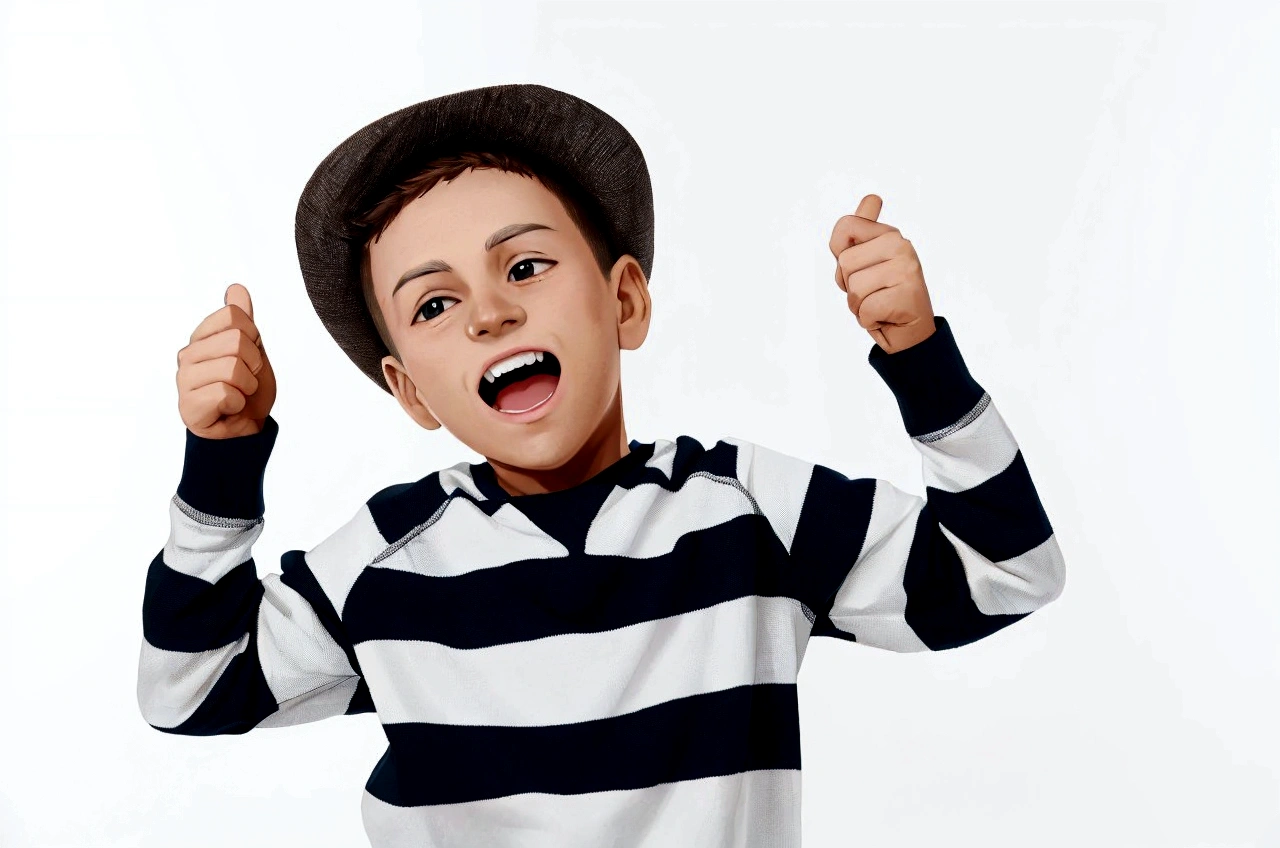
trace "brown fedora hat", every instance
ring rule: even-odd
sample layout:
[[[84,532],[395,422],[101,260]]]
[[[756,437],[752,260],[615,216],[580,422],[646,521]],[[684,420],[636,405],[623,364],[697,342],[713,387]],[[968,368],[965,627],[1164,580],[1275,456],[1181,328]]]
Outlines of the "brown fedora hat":
[[[330,334],[359,369],[389,394],[380,363],[388,353],[367,310],[361,290],[360,271],[363,245],[370,235],[352,221],[394,191],[397,183],[418,173],[438,155],[469,151],[505,151],[541,172],[570,183],[598,205],[608,244],[615,255],[631,254],[650,277],[654,239],[654,214],[651,184],[646,162],[636,141],[622,125],[595,105],[564,92],[537,84],[505,84],[448,94],[395,111],[363,127],[337,146],[317,167],[300,196],[295,222],[295,238],[302,275],[314,309]]]

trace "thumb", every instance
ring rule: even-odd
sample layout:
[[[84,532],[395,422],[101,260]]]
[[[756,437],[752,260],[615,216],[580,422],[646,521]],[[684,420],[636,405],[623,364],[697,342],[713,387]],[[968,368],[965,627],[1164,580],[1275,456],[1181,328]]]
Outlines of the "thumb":
[[[854,214],[859,217],[868,219],[876,222],[882,209],[882,199],[878,196],[874,194],[867,194],[860,202]]]
[[[251,299],[247,288],[240,284],[233,284],[229,286],[224,294],[224,304],[229,305],[235,305],[241,308],[248,316],[252,321],[253,317],[253,311]]]

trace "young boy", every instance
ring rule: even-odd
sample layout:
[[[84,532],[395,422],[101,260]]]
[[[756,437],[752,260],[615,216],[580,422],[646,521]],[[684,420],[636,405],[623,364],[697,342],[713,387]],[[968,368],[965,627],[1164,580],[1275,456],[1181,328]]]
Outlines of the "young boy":
[[[877,222],[881,201],[873,195],[837,223],[830,244],[850,310],[875,341],[868,360],[894,393],[907,431],[922,456],[928,500],[733,438],[706,447],[686,435],[642,444],[625,435],[619,353],[642,345],[651,320],[652,202],[644,159],[629,133],[593,105],[543,86],[497,86],[440,97],[382,118],[349,138],[318,167],[298,205],[298,243],[303,275],[319,316],[353,361],[427,430],[443,426],[487,460],[460,464],[375,493],[345,526],[310,550],[284,553],[280,573],[258,578],[251,549],[263,526],[262,476],[279,427],[269,415],[276,385],[245,288],[235,285],[178,355],[179,408],[188,430],[184,471],[170,510],[172,535],[147,572],[138,686],[142,714],[154,728],[184,735],[236,733],[376,710],[389,744],[363,792],[363,821],[373,846],[799,846],[800,758],[796,678],[809,637],[825,635],[894,651],[942,650],[972,642],[1018,621],[1062,592],[1064,562],[1016,442],[987,395],[968,373],[945,318],[933,316],[916,252],[894,227]]]

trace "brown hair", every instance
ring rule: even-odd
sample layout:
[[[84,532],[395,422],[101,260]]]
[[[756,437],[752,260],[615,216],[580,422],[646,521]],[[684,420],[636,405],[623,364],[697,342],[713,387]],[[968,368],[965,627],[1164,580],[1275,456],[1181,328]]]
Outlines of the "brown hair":
[[[494,151],[469,151],[437,157],[411,178],[397,184],[395,189],[371,209],[352,220],[353,225],[366,230],[361,255],[361,286],[366,306],[382,341],[393,356],[400,357],[393,344],[381,310],[377,303],[372,282],[369,245],[378,240],[396,216],[408,205],[442,181],[452,180],[468,169],[490,168],[535,178],[559,198],[567,213],[589,246],[603,276],[607,278],[615,260],[607,239],[603,218],[590,198],[572,183],[553,176],[549,167],[535,167],[509,153]]]

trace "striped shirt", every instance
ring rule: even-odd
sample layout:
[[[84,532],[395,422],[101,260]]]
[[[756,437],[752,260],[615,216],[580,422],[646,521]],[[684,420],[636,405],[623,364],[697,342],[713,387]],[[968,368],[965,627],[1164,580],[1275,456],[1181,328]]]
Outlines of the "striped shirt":
[[[280,571],[259,578],[251,550],[263,527],[262,480],[279,425],[271,418],[257,435],[216,441],[187,434],[183,474],[170,506],[171,535],[147,571],[137,695],[144,719],[157,730],[188,735],[230,734],[375,711],[389,741],[362,794],[363,824],[374,848],[466,846],[791,848],[800,845],[801,770],[796,677],[810,636],[829,636],[892,651],[944,650],[973,642],[1017,621],[1061,594],[1064,562],[1016,441],[988,396],[969,374],[945,318],[929,339],[893,356],[874,346],[868,360],[893,392],[911,443],[921,453],[927,499],[906,493],[883,479],[857,478],[732,437],[707,448],[692,437],[630,443],[630,453],[579,486],[556,492],[511,497],[498,485],[489,463],[460,464],[375,493],[344,526],[310,550],[283,553]]]

